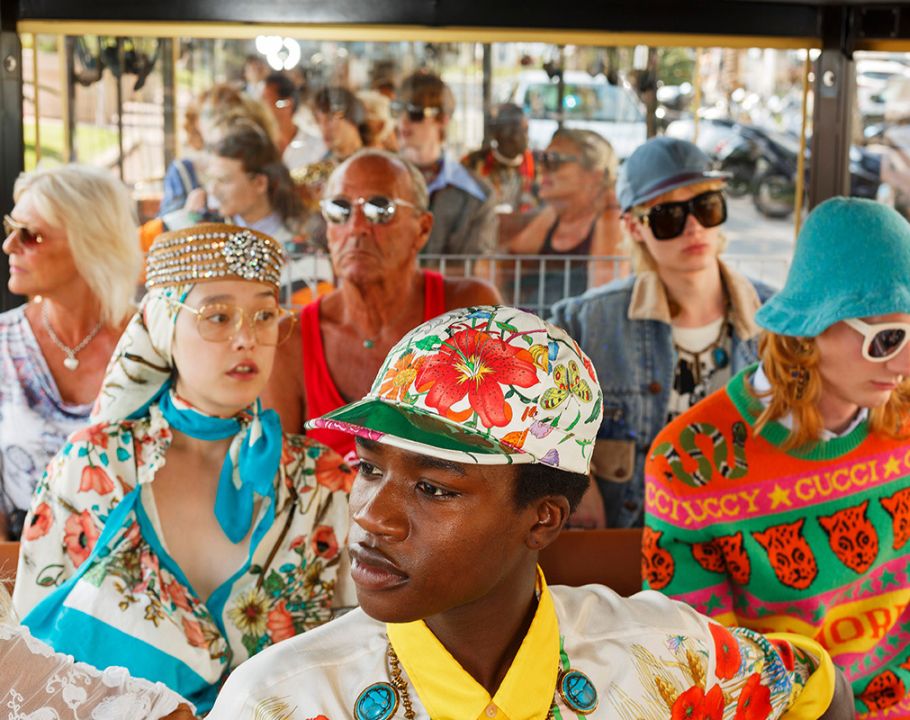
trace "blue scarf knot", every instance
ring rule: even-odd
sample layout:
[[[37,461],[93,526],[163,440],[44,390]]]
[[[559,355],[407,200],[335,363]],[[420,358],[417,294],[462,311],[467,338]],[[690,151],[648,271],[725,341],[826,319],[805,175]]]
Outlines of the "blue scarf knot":
[[[231,542],[236,544],[246,537],[252,526],[255,495],[270,501],[268,526],[275,519],[275,479],[279,469],[283,446],[283,433],[278,414],[273,410],[263,411],[258,398],[251,408],[253,419],[247,423],[238,418],[222,418],[210,416],[191,408],[176,407],[171,389],[160,394],[159,406],[168,424],[175,429],[193,438],[205,440],[219,440],[234,437],[221,470],[214,511],[219,524]]]

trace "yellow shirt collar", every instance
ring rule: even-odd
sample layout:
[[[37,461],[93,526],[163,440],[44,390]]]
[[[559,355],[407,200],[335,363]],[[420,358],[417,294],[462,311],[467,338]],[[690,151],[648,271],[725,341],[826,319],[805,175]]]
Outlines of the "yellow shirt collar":
[[[493,697],[457,662],[422,620],[403,624],[386,624],[388,637],[406,672],[411,685],[430,717],[440,720],[461,720],[481,717],[492,702],[508,719],[545,718],[553,700],[558,670],[560,643],[558,623],[553,603],[542,572],[538,566],[540,597],[533,620],[511,666],[496,693]]]

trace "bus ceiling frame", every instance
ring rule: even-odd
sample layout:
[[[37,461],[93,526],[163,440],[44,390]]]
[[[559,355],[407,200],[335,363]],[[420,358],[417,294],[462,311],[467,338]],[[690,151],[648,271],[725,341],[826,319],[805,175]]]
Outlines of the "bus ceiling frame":
[[[497,42],[524,41],[607,46],[666,45],[821,49],[815,73],[815,130],[812,140],[809,207],[849,189],[848,165],[853,84],[852,57],[854,50],[910,50],[910,15],[900,3],[818,0],[787,1],[707,0],[696,5],[669,0],[606,0],[592,10],[589,3],[562,5],[555,12],[552,0],[500,0],[496,3],[471,3],[459,0],[261,0],[253,5],[246,0],[171,0],[152,3],[125,3],[120,0],[96,0],[78,5],[69,0],[0,0],[0,168],[4,213],[11,209],[13,185],[24,164],[21,33],[205,38],[250,37],[271,32],[334,40],[395,41],[403,40]],[[0,305],[4,310],[21,301],[7,293],[8,264],[0,253]],[[166,132],[177,130],[171,119]]]

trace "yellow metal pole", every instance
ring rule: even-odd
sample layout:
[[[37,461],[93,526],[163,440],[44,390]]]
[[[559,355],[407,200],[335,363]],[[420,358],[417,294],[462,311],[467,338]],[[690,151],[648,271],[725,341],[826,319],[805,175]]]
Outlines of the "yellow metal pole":
[[[41,158],[40,119],[39,103],[40,87],[38,71],[38,34],[32,34],[32,62],[33,84],[33,101],[34,123],[35,161],[36,166],[40,162]]]
[[[71,156],[69,118],[69,95],[67,82],[69,82],[68,69],[66,58],[65,36],[61,34],[57,34],[57,48],[59,72],[60,84],[60,93],[61,109],[63,128],[63,157],[65,162],[69,162]]]
[[[701,89],[701,63],[702,47],[695,48],[694,81],[694,112],[693,143],[697,143],[699,132],[699,112],[701,105],[702,98]]]
[[[805,58],[803,78],[802,113],[802,122],[799,147],[799,154],[797,160],[797,170],[796,183],[794,239],[798,237],[801,225],[801,214],[803,205],[804,185],[806,136],[808,121],[808,104],[809,78],[811,66],[810,53],[808,47],[805,51]]]

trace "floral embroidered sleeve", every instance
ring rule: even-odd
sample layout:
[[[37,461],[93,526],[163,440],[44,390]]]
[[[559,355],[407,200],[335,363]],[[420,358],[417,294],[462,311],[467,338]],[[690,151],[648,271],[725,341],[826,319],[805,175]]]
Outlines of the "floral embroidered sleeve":
[[[696,717],[713,720],[732,717],[738,720],[785,718],[789,720],[818,718],[833,699],[834,687],[828,674],[832,664],[824,650],[817,644],[786,635],[768,637],[744,628],[726,628],[680,604],[681,612],[702,626],[702,646],[709,649],[704,663],[695,651],[686,653],[693,685],[680,694],[665,697],[673,720]]]
[[[43,599],[73,574],[89,556],[100,534],[107,516],[124,495],[124,484],[110,468],[132,457],[132,434],[120,424],[100,424],[74,433],[48,466],[34,493],[24,529],[13,599],[14,608],[21,619]]]

